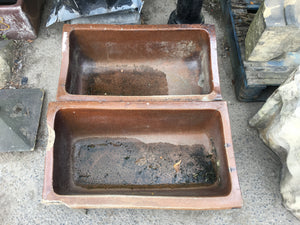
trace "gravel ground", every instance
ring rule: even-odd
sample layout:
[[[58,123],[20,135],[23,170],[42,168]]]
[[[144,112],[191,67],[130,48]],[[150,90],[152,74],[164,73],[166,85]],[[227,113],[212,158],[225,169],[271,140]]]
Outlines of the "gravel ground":
[[[236,100],[232,83],[232,75],[230,62],[224,37],[224,30],[220,14],[216,7],[216,1],[206,1],[203,13],[207,24],[215,24],[217,37],[219,70],[223,97],[228,103],[232,129],[232,134],[239,179],[245,205],[240,209],[213,211],[187,211],[165,210],[117,209],[74,210],[62,205],[45,205],[41,203],[44,169],[45,146],[47,141],[46,120],[47,103],[55,100],[58,78],[60,70],[61,52],[62,24],[57,24],[45,29],[46,18],[49,14],[49,2],[45,5],[39,38],[32,42],[14,42],[6,49],[0,51],[14,52],[12,57],[19,57],[14,66],[18,72],[7,86],[19,85],[21,77],[28,77],[28,83],[20,87],[35,87],[42,88],[46,91],[46,95],[36,148],[34,152],[14,153],[6,153],[0,154],[0,224],[139,224],[267,224],[300,224],[298,220],[283,207],[279,187],[281,164],[275,155],[260,140],[256,131],[248,126],[248,121],[258,110],[263,103],[241,103]],[[143,11],[144,24],[166,24],[171,11],[175,8],[176,0],[156,1],[146,0]]]

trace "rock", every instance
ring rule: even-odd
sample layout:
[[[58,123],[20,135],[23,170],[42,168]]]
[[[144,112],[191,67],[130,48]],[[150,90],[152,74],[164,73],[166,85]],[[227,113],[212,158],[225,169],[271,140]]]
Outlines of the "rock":
[[[284,53],[292,51],[297,51],[300,47],[300,1],[292,0],[265,0],[256,14],[249,28],[245,41],[245,46],[246,60],[251,61],[268,61],[280,56]]]
[[[5,58],[0,54],[0,88],[3,88],[6,84],[6,82],[8,78],[9,77],[11,72],[10,67],[7,62]]]
[[[295,214],[294,215],[300,219],[300,65],[295,72],[277,89],[253,118],[249,122],[250,125],[257,128],[263,141],[278,155],[282,163],[282,175],[280,188],[285,207]]]

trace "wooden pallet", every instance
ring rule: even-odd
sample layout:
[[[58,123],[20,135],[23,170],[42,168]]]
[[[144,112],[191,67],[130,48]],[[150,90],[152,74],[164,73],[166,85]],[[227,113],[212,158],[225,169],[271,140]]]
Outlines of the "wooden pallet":
[[[230,49],[230,55],[232,67],[234,75],[235,90],[237,98],[241,101],[265,101],[269,96],[288,76],[295,68],[297,63],[300,64],[300,54],[296,56],[293,62],[286,62],[285,58],[279,60],[262,63],[263,62],[246,62],[243,60],[244,56],[244,42],[248,28],[253,18],[254,13],[258,10],[261,1],[257,0],[256,1],[242,0],[219,0],[222,8],[226,29],[227,39]]]

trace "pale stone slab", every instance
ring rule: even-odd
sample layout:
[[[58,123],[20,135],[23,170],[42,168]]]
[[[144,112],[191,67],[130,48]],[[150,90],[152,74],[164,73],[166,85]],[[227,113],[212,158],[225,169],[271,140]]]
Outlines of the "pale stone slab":
[[[300,67],[299,67],[272,95],[258,112],[250,121],[250,125],[257,128],[263,141],[279,156],[282,162],[282,175],[280,188],[284,203],[284,205],[300,219]]]

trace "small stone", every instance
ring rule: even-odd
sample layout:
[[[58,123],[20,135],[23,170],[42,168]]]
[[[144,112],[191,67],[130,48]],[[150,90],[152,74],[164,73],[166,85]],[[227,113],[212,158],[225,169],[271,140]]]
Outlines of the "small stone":
[[[23,85],[26,85],[28,82],[28,77],[23,77],[21,81],[22,86]]]

